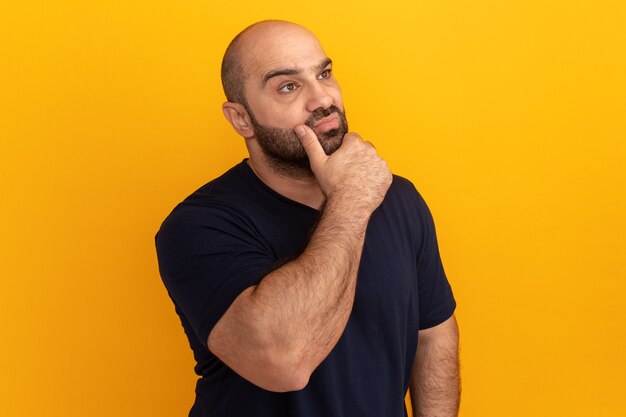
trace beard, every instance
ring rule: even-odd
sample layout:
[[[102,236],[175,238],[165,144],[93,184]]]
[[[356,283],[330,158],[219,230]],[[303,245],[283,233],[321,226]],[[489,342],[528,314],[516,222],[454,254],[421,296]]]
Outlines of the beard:
[[[312,173],[308,157],[299,139],[293,130],[263,126],[257,122],[251,111],[247,109],[256,138],[271,167],[277,172],[293,177],[312,177]],[[336,112],[339,117],[339,127],[322,133],[315,132],[323,149],[328,156],[341,146],[344,135],[349,131],[345,113],[336,106],[332,105],[325,109],[317,108],[303,124],[314,130],[313,126],[319,120]]]

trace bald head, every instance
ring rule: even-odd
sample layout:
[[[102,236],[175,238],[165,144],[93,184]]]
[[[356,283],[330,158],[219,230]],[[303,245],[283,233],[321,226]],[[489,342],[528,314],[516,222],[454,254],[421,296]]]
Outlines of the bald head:
[[[221,68],[221,76],[224,92],[228,101],[241,104],[247,107],[244,85],[250,66],[254,64],[255,55],[262,55],[266,49],[271,48],[273,42],[291,34],[302,34],[315,38],[313,34],[304,27],[290,22],[278,20],[267,20],[252,24],[239,33],[230,43],[224,55]]]

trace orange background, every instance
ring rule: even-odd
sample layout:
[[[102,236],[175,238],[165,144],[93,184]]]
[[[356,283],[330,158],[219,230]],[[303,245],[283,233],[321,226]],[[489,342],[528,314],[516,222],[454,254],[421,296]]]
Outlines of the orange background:
[[[177,1],[121,1],[5,2],[0,7],[0,187],[2,200],[0,222],[0,416],[184,416],[192,404],[195,379],[191,351],[158,274],[153,237],[162,220],[181,199],[246,156],[243,142],[222,117],[219,66],[225,46],[240,29],[259,19],[280,18],[299,22],[316,32],[335,63],[352,129],[373,142],[395,172],[411,179],[428,201],[436,220],[443,260],[458,302],[463,385],[461,417],[624,416],[626,318],[625,301],[626,171],[626,3],[620,0],[546,1],[366,1],[313,3]]]

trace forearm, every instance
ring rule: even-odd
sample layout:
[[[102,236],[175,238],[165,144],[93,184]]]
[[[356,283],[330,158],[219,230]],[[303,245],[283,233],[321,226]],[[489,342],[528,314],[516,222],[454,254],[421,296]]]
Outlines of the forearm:
[[[460,383],[458,345],[458,331],[454,317],[450,323],[445,325],[448,329],[435,337],[424,338],[420,337],[410,387],[410,393],[414,417],[458,417],[460,398]]]
[[[272,272],[264,278],[251,295],[249,314],[264,319],[257,321],[259,342],[282,357],[291,356],[294,367],[312,372],[334,347],[345,327],[353,305],[357,274],[363,245],[368,216],[348,209],[346,205],[329,201],[324,210],[322,217],[305,250],[297,259]]]
[[[304,384],[312,372],[334,347],[345,327],[353,305],[356,280],[369,212],[355,207],[355,202],[328,200],[320,220],[306,248],[298,258],[278,268],[263,278],[258,285],[238,298],[229,310],[215,327],[209,340],[209,346],[213,351],[229,352],[226,364],[253,382],[267,389],[280,391],[295,389]]]

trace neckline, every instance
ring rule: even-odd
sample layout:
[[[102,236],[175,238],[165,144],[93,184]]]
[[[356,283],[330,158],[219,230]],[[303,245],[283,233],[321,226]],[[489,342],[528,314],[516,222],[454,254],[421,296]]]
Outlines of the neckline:
[[[314,213],[318,216],[321,212],[321,211],[307,205],[294,200],[287,197],[279,193],[270,187],[260,179],[257,175],[252,169],[247,162],[249,158],[244,158],[240,164],[242,167],[241,171],[250,181],[252,183],[263,191],[269,194],[274,198],[279,200],[284,203],[302,208],[306,210]]]

